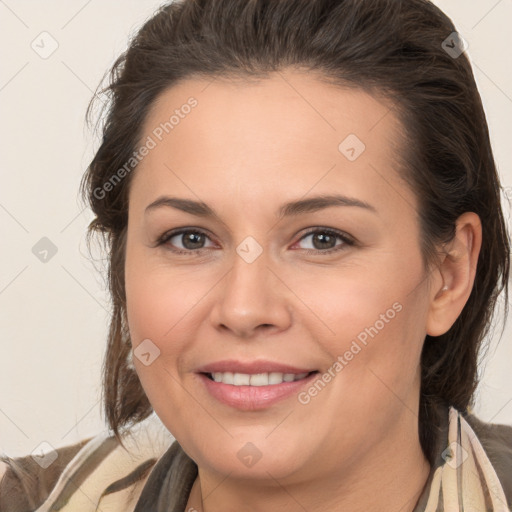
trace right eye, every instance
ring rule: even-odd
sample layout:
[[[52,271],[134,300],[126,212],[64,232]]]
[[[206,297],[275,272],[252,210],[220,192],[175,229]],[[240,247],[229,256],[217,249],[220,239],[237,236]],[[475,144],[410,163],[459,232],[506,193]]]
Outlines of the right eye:
[[[214,246],[213,242],[210,239],[205,233],[196,229],[181,229],[164,233],[158,240],[157,246],[165,246],[170,250],[179,254],[189,254],[200,251]],[[211,242],[209,246],[204,246],[207,241]]]

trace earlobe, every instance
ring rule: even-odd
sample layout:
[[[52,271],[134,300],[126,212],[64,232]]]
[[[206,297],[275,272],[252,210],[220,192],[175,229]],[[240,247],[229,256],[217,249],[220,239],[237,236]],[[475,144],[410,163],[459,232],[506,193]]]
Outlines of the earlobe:
[[[482,239],[481,221],[477,214],[470,212],[466,212],[457,219],[455,237],[442,248],[443,256],[438,268],[442,285],[432,289],[427,322],[427,334],[431,336],[439,336],[447,332],[452,326],[462,311],[471,293],[476,275],[476,270]]]

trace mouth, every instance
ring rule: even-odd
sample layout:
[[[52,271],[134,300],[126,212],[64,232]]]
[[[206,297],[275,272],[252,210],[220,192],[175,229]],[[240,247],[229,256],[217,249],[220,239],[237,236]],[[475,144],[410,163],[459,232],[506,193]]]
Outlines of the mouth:
[[[198,373],[200,383],[209,396],[214,399],[220,404],[241,411],[259,411],[267,409],[288,399],[297,397],[301,390],[310,385],[320,372],[314,369],[314,371],[295,373],[273,372],[245,373],[222,371],[224,372],[202,372]]]
[[[314,371],[297,373],[267,372],[254,374],[231,372],[203,372],[202,375],[215,382],[233,386],[250,386],[254,387],[271,386],[279,385],[286,382],[294,382],[303,380],[314,374],[320,373],[315,370]]]

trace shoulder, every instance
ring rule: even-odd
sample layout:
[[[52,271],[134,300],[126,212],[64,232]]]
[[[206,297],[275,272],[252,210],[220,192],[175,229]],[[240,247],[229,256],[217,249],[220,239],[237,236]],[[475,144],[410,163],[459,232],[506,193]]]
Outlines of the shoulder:
[[[0,510],[8,510],[12,511],[23,510],[32,510],[45,499],[66,466],[73,458],[90,440],[90,438],[75,444],[62,447],[52,453],[53,462],[47,466],[36,456],[28,456],[11,458],[6,455],[0,455]]]
[[[153,466],[175,440],[154,413],[142,422],[131,428],[123,437],[123,447],[108,430],[74,445],[55,449],[56,460],[44,470],[31,456],[18,458],[0,457],[5,466],[5,472],[2,479],[0,466],[0,510],[8,510],[13,512],[33,510],[43,512],[53,508],[66,512],[77,512],[95,510],[99,507],[110,510],[131,511]]]
[[[512,503],[512,425],[486,423],[472,414],[465,414],[464,417],[474,431],[486,453],[501,483],[506,496],[509,503]]]

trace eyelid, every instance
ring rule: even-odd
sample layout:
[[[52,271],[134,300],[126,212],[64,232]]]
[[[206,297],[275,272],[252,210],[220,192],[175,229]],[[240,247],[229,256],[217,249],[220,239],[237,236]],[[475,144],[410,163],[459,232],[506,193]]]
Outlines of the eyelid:
[[[306,232],[302,234],[300,240],[306,236],[315,233],[319,233],[317,232],[332,234],[336,235],[345,240],[349,242],[355,243],[355,238],[350,235],[344,231],[329,227],[320,226],[316,226],[311,228],[308,228]]]

